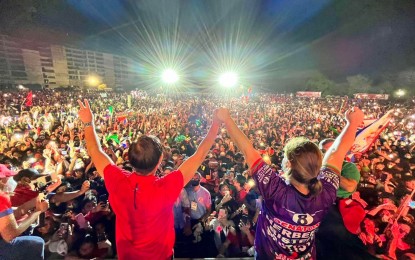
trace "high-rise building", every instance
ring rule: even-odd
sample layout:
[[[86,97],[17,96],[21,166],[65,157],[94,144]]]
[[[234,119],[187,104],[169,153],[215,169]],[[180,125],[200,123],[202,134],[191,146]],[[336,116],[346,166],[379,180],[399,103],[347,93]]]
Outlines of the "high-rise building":
[[[133,62],[130,58],[113,54],[81,49],[66,46],[26,41],[4,35],[0,35],[0,86],[10,86],[22,84],[34,84],[52,88],[62,86],[95,87],[104,83],[109,88],[121,87],[125,86],[132,87],[136,82],[137,76],[133,69]]]

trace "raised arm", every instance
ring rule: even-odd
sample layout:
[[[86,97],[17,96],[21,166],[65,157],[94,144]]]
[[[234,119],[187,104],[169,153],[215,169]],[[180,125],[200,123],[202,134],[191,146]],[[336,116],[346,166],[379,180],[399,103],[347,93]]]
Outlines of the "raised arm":
[[[256,161],[261,158],[259,152],[255,149],[250,141],[246,135],[240,130],[231,117],[228,109],[224,108],[219,108],[217,114],[218,118],[224,123],[229,134],[231,138],[244,155],[247,163],[250,169]]]
[[[34,223],[36,222],[40,214],[48,209],[49,205],[47,201],[41,201],[37,198],[36,204],[35,211],[32,213],[20,223],[18,224],[11,210],[7,212],[1,212],[6,214],[3,214],[0,218],[0,235],[4,241],[9,242],[19,236],[25,231]]]
[[[323,161],[323,165],[328,165],[338,169],[338,175],[340,173],[345,156],[352,146],[355,139],[356,132],[358,127],[363,121],[364,115],[362,111],[359,108],[355,107],[346,111],[345,116],[347,123],[340,134],[336,139],[333,144],[328,150],[325,154]]]
[[[88,152],[91,157],[92,161],[101,177],[104,178],[104,168],[108,165],[113,163],[111,160],[102,149],[97,135],[95,131],[94,118],[88,100],[85,99],[83,105],[82,101],[78,100],[78,105],[79,103],[80,108],[78,113],[79,117],[84,124],[85,139]]]
[[[184,162],[181,165],[178,169],[182,172],[184,179],[184,186],[192,179],[194,175],[198,168],[206,157],[209,151],[213,144],[219,129],[220,122],[215,115],[211,126],[207,135],[202,141],[194,154],[191,156]]]

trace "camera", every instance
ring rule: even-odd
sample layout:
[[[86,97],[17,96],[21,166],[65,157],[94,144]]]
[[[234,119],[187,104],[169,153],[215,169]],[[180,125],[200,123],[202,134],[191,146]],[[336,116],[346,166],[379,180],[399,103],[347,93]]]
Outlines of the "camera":
[[[41,193],[47,192],[46,191],[46,190],[49,186],[53,184],[52,177],[50,176],[46,176],[38,178],[37,178],[36,182],[33,183],[35,187],[35,190]]]

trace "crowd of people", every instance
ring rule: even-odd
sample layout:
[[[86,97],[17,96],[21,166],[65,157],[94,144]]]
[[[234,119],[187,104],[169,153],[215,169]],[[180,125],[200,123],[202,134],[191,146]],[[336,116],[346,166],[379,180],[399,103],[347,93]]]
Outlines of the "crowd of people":
[[[213,119],[213,110],[218,107],[228,107],[234,121],[261,155],[263,161],[275,172],[284,174],[284,145],[295,137],[303,136],[315,144],[338,136],[346,124],[344,113],[346,109],[357,106],[364,112],[366,121],[379,118],[391,109],[391,121],[368,150],[348,157],[357,168],[355,186],[345,195],[336,194],[347,204],[341,212],[344,222],[357,212],[362,212],[361,219],[352,232],[347,224],[347,228],[359,240],[354,243],[373,256],[388,259],[410,259],[415,256],[415,203],[413,198],[415,187],[415,109],[413,103],[367,100],[355,100],[344,97],[316,98],[298,98],[291,95],[265,94],[251,94],[245,98],[215,95],[184,95],[149,94],[142,91],[127,93],[111,93],[43,90],[32,94],[33,106],[25,106],[26,92],[0,93],[0,163],[18,174],[13,177],[17,184],[10,194],[11,207],[19,209],[33,208],[39,212],[40,220],[22,230],[22,234],[40,237],[46,242],[44,252],[46,258],[78,259],[113,258],[117,255],[115,232],[116,221],[113,206],[108,201],[108,193],[105,181],[92,161],[85,142],[85,127],[78,115],[78,99],[88,99],[95,116],[94,122],[98,138],[109,158],[122,169],[133,171],[128,152],[130,145],[142,135],[156,136],[163,146],[163,158],[156,175],[160,177],[166,176],[178,169],[196,150],[208,131]],[[231,137],[228,129],[224,127],[219,130],[212,147],[191,180],[181,192],[173,207],[176,236],[174,257],[234,257],[255,256],[254,242],[257,235],[255,230],[264,200],[257,181],[251,174],[247,159]],[[28,212],[24,211],[15,215],[17,223],[27,223]],[[38,201],[39,194],[47,199],[49,206]],[[319,238],[317,234],[317,255],[325,255],[319,252]],[[339,239],[337,244],[348,243],[348,239]],[[363,209],[354,212],[353,207]]]

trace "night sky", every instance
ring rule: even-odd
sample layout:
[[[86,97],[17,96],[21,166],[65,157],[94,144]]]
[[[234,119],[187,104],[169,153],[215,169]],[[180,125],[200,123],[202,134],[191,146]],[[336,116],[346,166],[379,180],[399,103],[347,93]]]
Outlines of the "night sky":
[[[276,85],[297,87],[303,85],[307,79],[319,71],[335,82],[344,82],[348,76],[362,74],[371,78],[374,84],[395,77],[401,72],[415,67],[415,1],[379,0],[340,1],[320,0],[307,1],[301,0],[245,0],[163,0],[132,1],[122,0],[18,0],[0,0],[0,33],[31,39],[126,55],[137,61],[137,72],[148,78],[162,67],[173,67],[182,71],[193,84],[209,84],[213,74],[226,70],[237,70],[244,83],[269,87]]]

